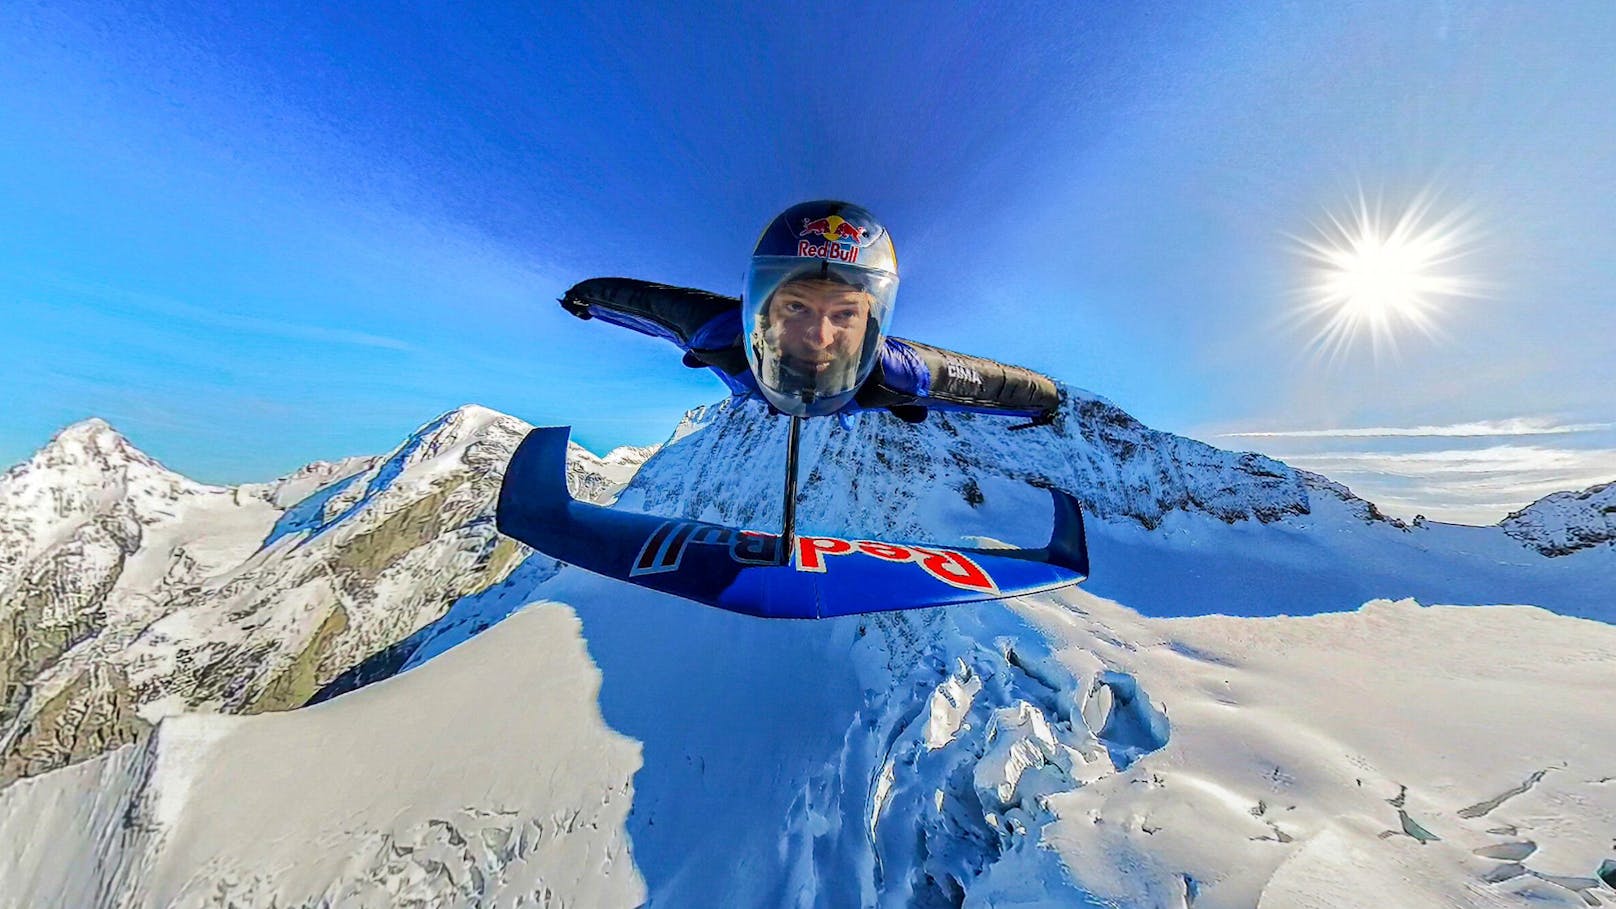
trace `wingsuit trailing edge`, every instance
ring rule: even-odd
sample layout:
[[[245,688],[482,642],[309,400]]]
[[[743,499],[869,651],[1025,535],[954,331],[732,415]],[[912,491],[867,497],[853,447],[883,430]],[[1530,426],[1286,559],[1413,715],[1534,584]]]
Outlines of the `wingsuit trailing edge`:
[[[566,427],[534,429],[517,449],[503,480],[495,516],[499,530],[554,558],[599,574],[728,610],[763,617],[814,618],[992,600],[1081,583],[1089,572],[1081,510],[1071,495],[1051,488],[1055,523],[1049,545],[1036,549],[956,549],[795,534],[797,452],[802,419],[884,408],[909,424],[923,422],[931,410],[972,411],[1026,419],[1016,430],[1052,424],[1060,408],[1060,391],[1050,378],[1030,370],[886,335],[898,283],[895,249],[885,229],[867,210],[841,201],[816,201],[793,206],[769,222],[755,247],[740,298],[625,278],[596,278],[574,285],[559,300],[568,312],[668,340],[682,349],[686,366],[712,369],[736,396],[763,398],[772,413],[789,416],[783,528],[779,534],[618,511],[571,499],[565,484]]]

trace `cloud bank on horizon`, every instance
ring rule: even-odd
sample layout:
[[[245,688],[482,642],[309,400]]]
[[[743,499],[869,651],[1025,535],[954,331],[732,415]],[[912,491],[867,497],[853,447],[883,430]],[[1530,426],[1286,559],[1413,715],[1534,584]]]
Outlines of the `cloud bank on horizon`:
[[[1427,438],[1457,438],[1532,435],[1554,435],[1592,432],[1616,429],[1616,423],[1593,423],[1565,424],[1548,417],[1522,417],[1502,420],[1479,421],[1464,423],[1407,427],[1373,427],[1226,432],[1218,435],[1227,438],[1381,438],[1404,437]]]
[[[1457,523],[1489,524],[1529,502],[1554,492],[1581,489],[1616,479],[1616,423],[1566,423],[1549,415],[1438,425],[1252,430],[1217,433],[1220,439],[1258,439],[1267,453],[1296,467],[1326,475],[1368,497],[1389,512],[1407,518],[1416,515]],[[1537,440],[1553,436],[1557,445]]]

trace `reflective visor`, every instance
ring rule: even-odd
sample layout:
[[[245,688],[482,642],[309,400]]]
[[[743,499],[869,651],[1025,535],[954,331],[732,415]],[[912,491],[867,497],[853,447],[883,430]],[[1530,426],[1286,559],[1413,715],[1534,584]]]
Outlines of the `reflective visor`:
[[[753,257],[743,290],[743,325],[747,333],[746,354],[761,391],[777,409],[800,417],[830,414],[844,407],[873,370],[898,284],[894,274],[821,259],[786,256]]]

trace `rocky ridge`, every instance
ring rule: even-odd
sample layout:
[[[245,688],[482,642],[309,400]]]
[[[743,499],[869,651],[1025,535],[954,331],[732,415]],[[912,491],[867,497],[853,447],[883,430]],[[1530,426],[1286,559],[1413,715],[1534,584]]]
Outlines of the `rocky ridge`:
[[[1579,492],[1562,492],[1551,494],[1504,518],[1500,523],[1505,533],[1549,556],[1562,556],[1595,547],[1616,545],[1616,482],[1592,486]]]
[[[961,413],[934,413],[926,423],[912,426],[875,412],[856,415],[843,426],[826,419],[805,424],[802,440],[802,509],[817,516],[826,532],[874,529],[912,539],[924,539],[922,499],[938,495],[981,506],[989,479],[1060,488],[1079,496],[1090,516],[1154,528],[1173,511],[1209,515],[1225,523],[1270,523],[1310,512],[1310,496],[1321,491],[1354,504],[1366,521],[1389,521],[1372,506],[1336,484],[1258,454],[1223,451],[1198,441],[1148,428],[1106,399],[1068,388],[1058,421],[1053,427],[1011,432],[1007,420]],[[621,501],[643,510],[763,528],[778,522],[780,472],[784,454],[784,420],[769,418],[759,403],[734,399],[691,411],[656,458],[649,462]],[[904,484],[859,482],[877,469],[904,476]]]
[[[0,784],[61,766],[133,740],[160,718],[181,711],[259,712],[298,707],[340,674],[441,617],[451,604],[504,578],[528,553],[493,530],[491,507],[504,466],[528,425],[484,408],[467,406],[434,419],[385,456],[313,464],[275,482],[234,487],[206,487],[167,470],[98,419],[68,427],[32,458],[0,477],[0,731]],[[576,495],[597,500],[621,488],[627,456],[608,462],[574,445],[569,462]]]

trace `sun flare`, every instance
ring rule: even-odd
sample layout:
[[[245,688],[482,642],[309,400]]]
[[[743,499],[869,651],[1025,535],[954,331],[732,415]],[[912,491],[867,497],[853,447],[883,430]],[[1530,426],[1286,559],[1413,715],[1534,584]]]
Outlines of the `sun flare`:
[[[1296,239],[1308,271],[1297,316],[1317,329],[1308,347],[1333,359],[1347,353],[1359,340],[1367,338],[1377,356],[1384,349],[1396,354],[1398,335],[1412,328],[1431,340],[1438,336],[1440,320],[1457,300],[1475,295],[1476,283],[1455,271],[1457,262],[1468,250],[1471,228],[1461,214],[1435,215],[1430,195],[1423,193],[1399,211],[1389,214],[1382,203],[1371,203],[1361,193],[1348,214],[1327,213],[1325,221],[1314,224],[1315,236]]]

